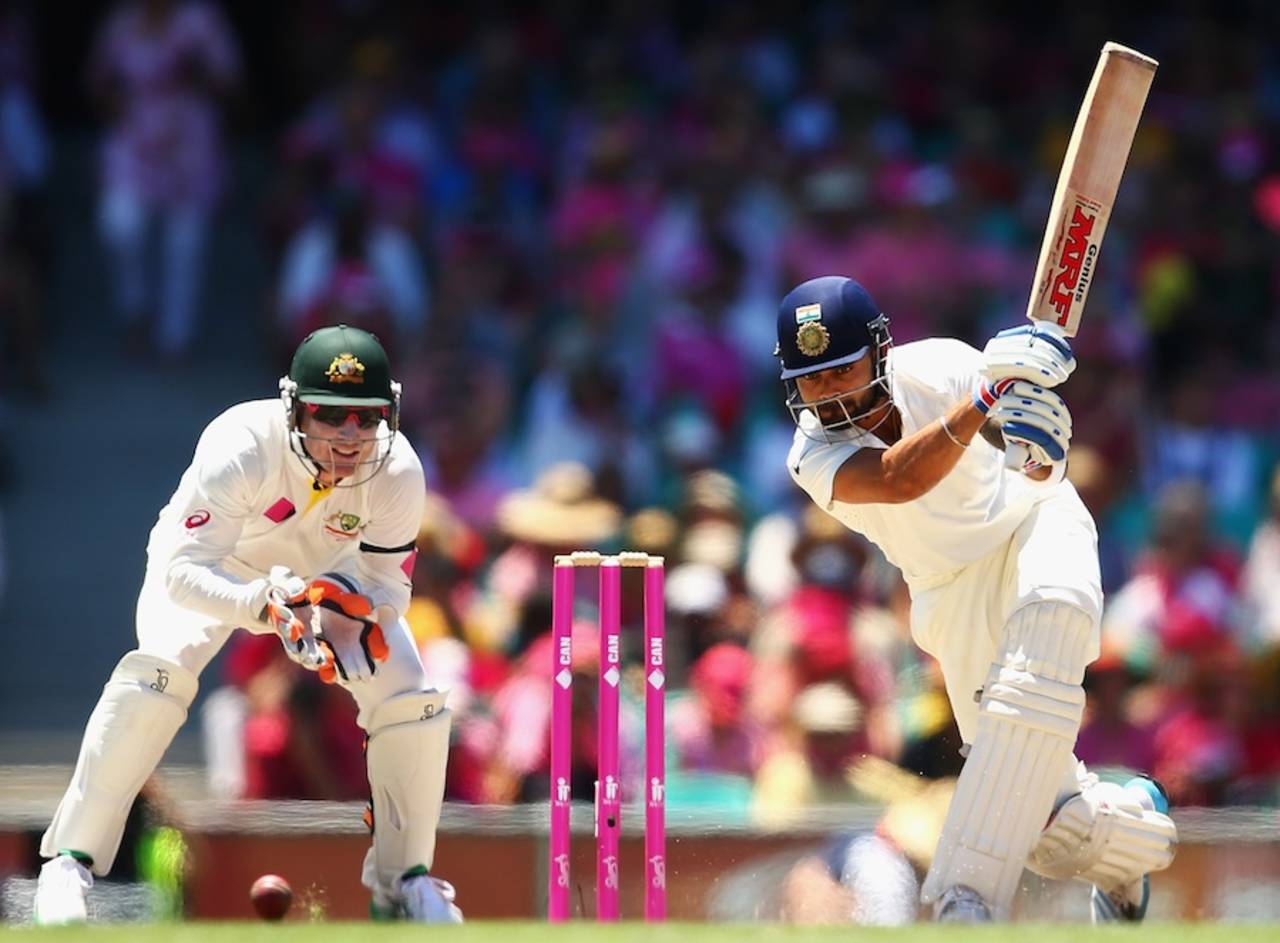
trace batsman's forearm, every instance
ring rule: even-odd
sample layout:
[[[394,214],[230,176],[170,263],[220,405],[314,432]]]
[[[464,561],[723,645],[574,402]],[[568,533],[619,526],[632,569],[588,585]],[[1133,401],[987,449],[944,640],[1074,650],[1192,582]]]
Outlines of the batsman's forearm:
[[[921,497],[933,488],[953,469],[985,420],[985,415],[966,399],[950,408],[941,420],[935,420],[909,436],[905,437],[884,452],[881,461],[886,480],[895,482],[895,491],[902,503]]]

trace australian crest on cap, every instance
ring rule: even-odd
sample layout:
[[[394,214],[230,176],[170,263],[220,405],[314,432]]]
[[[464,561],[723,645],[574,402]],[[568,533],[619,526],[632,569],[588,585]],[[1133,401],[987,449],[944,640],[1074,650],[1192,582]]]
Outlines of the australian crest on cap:
[[[357,384],[363,384],[365,367],[352,353],[343,353],[335,357],[327,369],[326,374],[331,383],[338,384],[346,383]]]
[[[827,350],[830,342],[830,333],[821,322],[822,314],[820,303],[799,306],[795,310],[795,317],[797,325],[796,344],[800,352],[807,356],[818,356]]]

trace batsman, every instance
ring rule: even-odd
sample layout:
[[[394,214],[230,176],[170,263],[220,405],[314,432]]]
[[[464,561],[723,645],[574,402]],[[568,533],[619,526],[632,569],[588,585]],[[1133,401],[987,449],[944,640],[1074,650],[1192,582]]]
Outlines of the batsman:
[[[240,403],[214,419],[199,438],[194,457],[149,535],[145,576],[136,609],[137,646],[115,665],[86,727],[73,778],[45,834],[35,907],[37,923],[83,922],[92,878],[110,873],[131,805],[188,715],[202,671],[236,629],[277,634],[289,659],[349,691],[358,708],[357,722],[367,733],[367,767],[372,799],[372,846],[364,861],[362,880],[371,889],[373,914],[429,922],[461,922],[451,885],[430,875],[443,795],[450,723],[444,695],[430,685],[403,616],[409,602],[414,545],[425,503],[424,475],[415,451],[399,431],[400,386],[392,379],[387,355],[374,335],[344,325],[317,330],[300,343],[277,398]]]
[[[1143,776],[1121,786],[1097,781],[1072,755],[1085,704],[1083,671],[1099,655],[1101,599],[1096,526],[1065,474],[1073,423],[1067,405],[1054,390],[1076,367],[1069,341],[1057,324],[1039,321],[998,333],[981,352],[958,340],[929,339],[894,347],[886,318],[860,283],[832,275],[802,283],[783,299],[777,317],[777,349],[788,407],[797,427],[787,461],[789,473],[819,507],[878,545],[903,574],[911,594],[911,631],[914,641],[940,663],[967,756],[921,896],[940,921],[977,922],[1008,918],[1024,865],[1050,878],[1077,878],[1093,885],[1092,910],[1097,921],[1142,920],[1148,901],[1148,874],[1171,864],[1177,836],[1162,790]],[[1030,457],[1013,468],[1005,467],[1007,453]]]

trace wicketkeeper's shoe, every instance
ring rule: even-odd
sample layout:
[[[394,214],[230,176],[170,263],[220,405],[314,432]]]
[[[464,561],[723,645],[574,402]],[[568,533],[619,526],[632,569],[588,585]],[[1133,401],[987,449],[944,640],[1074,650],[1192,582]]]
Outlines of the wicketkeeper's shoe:
[[[88,918],[87,907],[87,893],[93,884],[93,876],[86,866],[69,855],[58,855],[45,863],[40,871],[34,901],[34,920],[37,925],[60,925],[86,922]]]
[[[946,890],[939,899],[936,906],[936,921],[942,923],[959,923],[972,924],[993,922],[990,907],[978,892],[965,885],[954,885]]]
[[[463,914],[455,902],[456,891],[450,883],[425,873],[401,879],[401,896],[405,920],[428,923],[463,923]]]
[[[454,903],[456,892],[449,882],[433,877],[427,873],[425,868],[413,868],[398,880],[394,897],[388,900],[375,893],[370,916],[375,920],[399,920],[428,923],[463,923],[463,915],[459,907]]]
[[[1092,920],[1094,924],[1117,922],[1141,922],[1145,917],[1149,901],[1150,891],[1149,875],[1143,875],[1140,879],[1124,887],[1106,893],[1095,885],[1091,893],[1091,904]],[[1129,780],[1124,787],[1126,791],[1136,794],[1144,808],[1167,815],[1169,807],[1167,796],[1158,782],[1148,777],[1140,776]]]

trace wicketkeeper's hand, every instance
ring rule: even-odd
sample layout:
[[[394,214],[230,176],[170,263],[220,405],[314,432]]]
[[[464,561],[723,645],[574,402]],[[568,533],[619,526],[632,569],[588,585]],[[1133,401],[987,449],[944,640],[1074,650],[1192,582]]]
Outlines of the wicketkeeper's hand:
[[[1055,322],[1037,321],[1000,332],[986,344],[983,353],[985,361],[980,373],[991,384],[1008,378],[1029,381],[1043,387],[1054,387],[1065,381],[1075,369],[1076,361],[1068,339],[1062,329]]]
[[[310,670],[318,670],[325,660],[311,629],[312,606],[306,595],[307,583],[285,566],[273,566],[269,572],[265,618],[279,636],[286,654],[295,662]]]
[[[389,648],[382,628],[375,619],[370,599],[360,593],[358,584],[348,575],[326,572],[308,585],[306,595],[312,607],[311,626],[326,662],[319,669],[320,678],[327,683],[361,681],[371,679],[378,666],[389,658]]]

